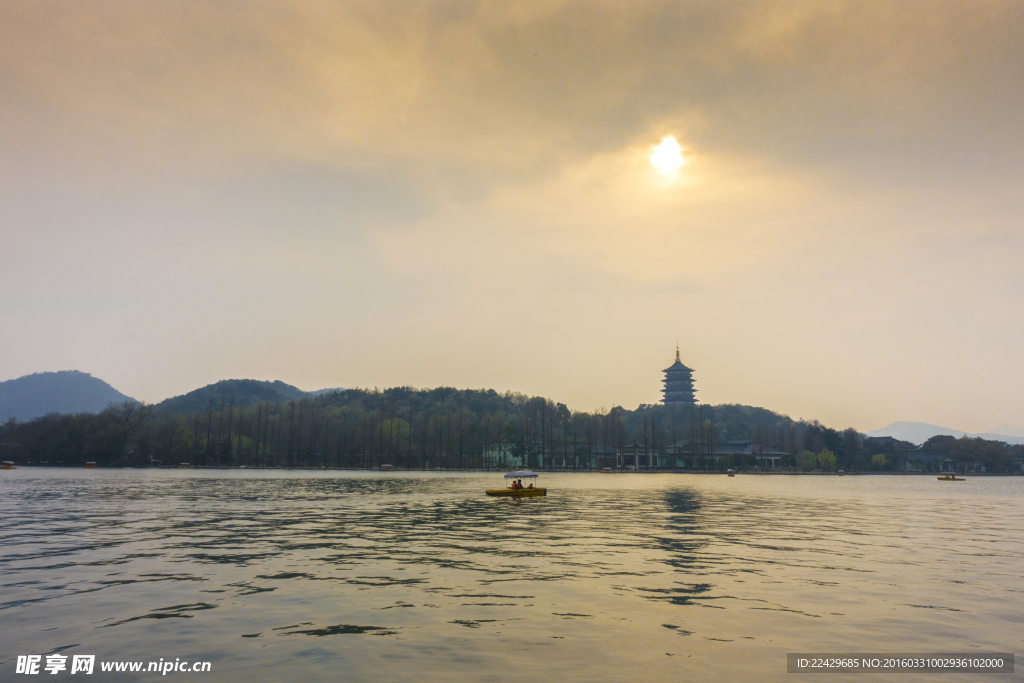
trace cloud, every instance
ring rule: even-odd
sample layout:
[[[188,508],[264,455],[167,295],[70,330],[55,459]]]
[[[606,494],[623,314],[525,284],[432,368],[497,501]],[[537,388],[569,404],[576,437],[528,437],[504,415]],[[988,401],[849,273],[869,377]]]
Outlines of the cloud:
[[[16,334],[0,342],[0,354],[25,372],[69,365],[69,358],[132,395],[157,399],[227,375],[281,378],[307,386],[394,383],[484,385],[557,395],[584,407],[654,400],[663,349],[682,336],[707,400],[758,402],[802,415],[866,426],[958,414],[963,396],[983,396],[967,429],[982,430],[1022,405],[1003,369],[1024,367],[1013,343],[1024,330],[1007,312],[1024,292],[1019,270],[1024,88],[1024,18],[1016,3],[635,2],[125,2],[67,3],[44,1],[0,5],[0,232],[0,284],[20,294],[8,313]],[[651,147],[668,134],[679,140],[689,161],[676,179],[658,176],[647,161]],[[935,378],[936,369],[954,364],[972,369]]]
[[[1013,3],[974,3],[968,11],[922,3],[648,3],[512,2],[384,3],[94,3],[83,5],[39,1],[5,6],[0,67],[12,94],[4,113],[24,126],[60,127],[59,138],[161,160],[240,162],[266,156],[358,168],[409,164],[427,173],[473,173],[508,180],[618,149],[672,121],[691,126],[691,141],[707,151],[781,158],[822,165],[857,163],[859,155],[888,156],[893,144],[910,154],[971,156],[973,147],[987,153],[1022,142],[1020,118],[1010,114],[1022,105],[1022,18]]]

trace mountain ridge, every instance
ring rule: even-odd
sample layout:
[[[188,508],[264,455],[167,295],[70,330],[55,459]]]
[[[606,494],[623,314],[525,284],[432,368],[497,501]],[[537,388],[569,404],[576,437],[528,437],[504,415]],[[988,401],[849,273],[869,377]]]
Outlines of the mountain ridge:
[[[136,400],[88,373],[75,370],[40,372],[0,382],[0,424],[12,418],[21,421],[28,421],[48,414],[99,413],[110,404]],[[227,403],[234,400],[236,405],[251,405],[266,401],[277,403],[303,398],[314,398],[321,395],[345,390],[339,387],[327,388],[308,392],[279,380],[226,379],[221,380],[178,396],[171,397],[154,404],[156,412],[204,412],[212,401],[217,408],[222,397]]]
[[[0,423],[13,418],[20,421],[26,421],[52,413],[98,413],[111,403],[136,400],[117,390],[106,382],[87,373],[73,370],[34,373],[0,383]]]
[[[965,436],[972,438],[980,438],[993,441],[999,441],[1010,444],[1024,444],[1024,436],[1020,435],[997,433],[993,431],[981,433],[972,433],[922,422],[904,421],[898,421],[880,429],[866,432],[867,437],[879,437],[890,436],[905,441],[920,445],[933,436],[944,435],[959,438]],[[1024,431],[1010,425],[1002,425],[994,429],[1018,430]]]
[[[0,423],[12,419],[26,421],[52,413],[99,413],[111,403],[135,400],[88,373],[75,370],[34,373],[0,383]],[[305,391],[279,380],[229,379],[221,380],[178,396],[170,397],[153,405],[156,411],[168,413],[205,412],[211,405],[219,409],[221,401],[243,406],[266,402],[279,403],[304,398],[314,398],[321,395],[346,390],[339,387]],[[866,432],[869,437],[889,436],[904,441],[920,444],[937,435],[979,438],[1016,445],[1024,443],[1024,428],[1003,424],[982,433],[973,433],[923,422],[897,421],[883,428]]]
[[[264,402],[279,403],[300,398],[311,398],[338,389],[326,389],[318,391],[307,392],[279,380],[228,379],[215,382],[182,395],[169,398],[154,405],[157,412],[200,413],[208,409],[211,404],[218,408],[221,401],[230,401],[239,406],[256,404]]]

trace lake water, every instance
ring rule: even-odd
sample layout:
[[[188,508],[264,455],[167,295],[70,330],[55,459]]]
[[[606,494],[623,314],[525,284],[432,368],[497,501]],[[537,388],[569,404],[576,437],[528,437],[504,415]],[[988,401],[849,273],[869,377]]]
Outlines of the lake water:
[[[548,497],[517,500],[484,497],[483,489],[504,485],[497,474],[204,470],[82,470],[24,468],[0,473],[0,680],[12,680],[18,654],[96,654],[98,660],[209,660],[212,672],[167,675],[207,681],[499,681],[513,673],[541,681],[599,681],[786,680],[786,652],[1015,652],[1024,637],[1024,478],[976,478],[948,484],[926,476],[738,476],[667,474],[542,474]],[[95,680],[155,680],[156,674],[101,674]],[[942,681],[977,680],[977,675],[942,674]],[[906,674],[900,680],[934,680],[934,674]]]

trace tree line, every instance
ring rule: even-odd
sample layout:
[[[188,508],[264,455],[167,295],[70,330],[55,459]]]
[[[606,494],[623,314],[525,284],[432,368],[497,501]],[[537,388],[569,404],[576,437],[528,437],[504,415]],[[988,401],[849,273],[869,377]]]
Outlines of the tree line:
[[[642,470],[754,468],[759,448],[783,451],[782,465],[789,468],[870,470],[880,454],[890,466],[899,459],[892,445],[874,445],[853,429],[835,430],[816,422],[798,421],[762,408],[738,405],[694,406],[641,405],[633,411],[619,407],[591,412],[576,411],[547,398],[491,390],[423,389],[400,387],[382,390],[352,389],[283,400],[253,400],[251,391],[237,397],[228,381],[219,393],[205,392],[205,405],[190,402],[186,411],[125,401],[96,414],[51,414],[26,422],[10,421],[0,427],[0,458],[25,463],[80,466],[90,461],[102,466],[154,466],[159,465],[364,468],[385,464],[408,469],[503,469],[511,466],[576,470],[624,466]],[[731,439],[751,439],[755,454],[720,456],[718,447]]]

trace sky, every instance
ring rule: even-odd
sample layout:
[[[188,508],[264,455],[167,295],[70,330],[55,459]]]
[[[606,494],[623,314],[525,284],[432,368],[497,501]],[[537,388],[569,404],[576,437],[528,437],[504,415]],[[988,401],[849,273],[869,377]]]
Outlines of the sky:
[[[484,2],[235,2],[11,0],[0,5],[0,380],[64,368],[89,372],[134,398],[155,402],[225,378],[279,379],[308,390],[325,387],[452,386],[541,394],[583,411],[656,402],[677,342],[704,404],[747,403],[839,428],[876,429],[897,420],[920,420],[977,433],[1001,424],[1024,425],[1024,5],[1018,2],[561,2],[557,0]],[[680,146],[682,166],[665,172],[650,162],[655,149],[668,136]]]

